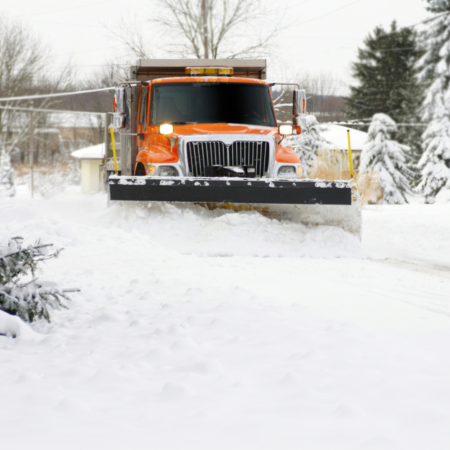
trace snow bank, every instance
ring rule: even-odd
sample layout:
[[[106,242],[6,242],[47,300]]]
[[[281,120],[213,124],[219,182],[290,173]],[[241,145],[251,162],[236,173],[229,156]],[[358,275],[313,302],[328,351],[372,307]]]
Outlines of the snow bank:
[[[365,206],[363,213],[363,236],[364,248],[372,255],[378,257],[404,259],[426,262],[431,262],[436,265],[445,265],[450,268],[450,204],[437,204],[435,205],[397,205]]]
[[[133,231],[149,237],[158,246],[187,255],[227,257],[238,256],[277,257],[365,257],[357,238],[336,227],[310,227],[302,224],[268,218],[256,211],[238,212],[222,209],[208,210],[200,206],[192,205],[153,203],[127,204],[125,203],[111,208],[99,217],[99,223],[107,227]]]
[[[38,335],[34,331],[17,316],[13,316],[4,312],[0,310],[0,336],[12,337],[14,338],[19,337],[34,338]]]
[[[435,203],[438,204],[445,204],[449,203],[450,205],[450,188],[448,189],[443,189],[436,195],[435,199]]]

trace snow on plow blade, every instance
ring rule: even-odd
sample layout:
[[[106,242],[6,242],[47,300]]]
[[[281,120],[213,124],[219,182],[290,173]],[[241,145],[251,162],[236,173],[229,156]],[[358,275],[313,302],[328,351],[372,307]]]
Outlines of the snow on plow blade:
[[[230,178],[198,178],[111,176],[109,180],[110,200],[117,201],[183,202],[194,203],[202,203],[209,207],[226,207],[236,210],[256,210],[269,217],[312,225],[328,225],[340,227],[361,237],[361,215],[359,195],[356,185],[353,180],[333,181],[305,180],[246,179]]]

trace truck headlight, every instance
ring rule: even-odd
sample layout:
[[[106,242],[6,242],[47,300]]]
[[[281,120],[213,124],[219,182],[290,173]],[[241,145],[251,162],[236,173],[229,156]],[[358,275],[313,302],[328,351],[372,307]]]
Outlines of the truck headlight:
[[[278,171],[278,177],[281,178],[297,178],[297,167],[293,166],[282,166]]]
[[[160,125],[160,126],[159,130],[160,134],[169,135],[173,134],[173,126],[174,125],[165,123],[165,124]]]
[[[159,176],[167,177],[178,176],[178,172],[177,171],[174,167],[170,166],[160,166],[158,172]]]
[[[292,125],[280,125],[279,128],[279,134],[283,136],[293,135],[293,129]]]

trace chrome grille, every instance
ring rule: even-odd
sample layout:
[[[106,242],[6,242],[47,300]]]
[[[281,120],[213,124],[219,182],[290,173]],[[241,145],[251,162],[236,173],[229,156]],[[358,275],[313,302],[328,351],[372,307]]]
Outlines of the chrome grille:
[[[269,165],[269,143],[264,141],[236,141],[227,147],[222,141],[195,141],[187,143],[187,158],[189,173],[196,177],[200,177],[205,176],[205,168],[208,166],[218,165],[225,166],[250,166],[255,168],[256,177],[262,177],[267,173]]]

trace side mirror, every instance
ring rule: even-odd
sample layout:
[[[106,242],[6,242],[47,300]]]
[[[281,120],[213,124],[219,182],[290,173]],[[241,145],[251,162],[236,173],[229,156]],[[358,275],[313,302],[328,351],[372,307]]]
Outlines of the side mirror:
[[[303,89],[297,89],[299,90],[294,90],[293,95],[293,119],[294,127],[296,128],[297,134],[301,134],[302,128],[305,128],[306,124],[306,119],[305,121],[306,113],[306,91]]]
[[[113,103],[113,120],[112,118],[113,128],[116,130],[126,127],[125,101],[125,90],[123,87],[115,88]]]
[[[306,92],[303,88],[298,90],[294,90],[293,95],[293,113],[294,117],[295,117],[306,114]]]
[[[116,88],[114,93],[113,108],[114,113],[121,114],[125,114],[125,88],[121,87],[117,88]]]

